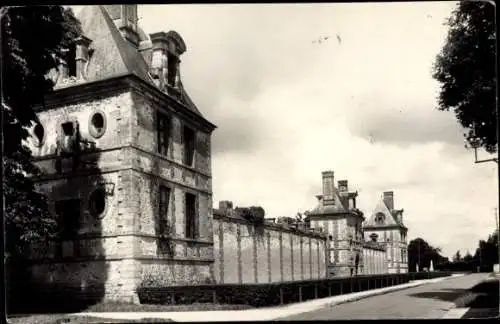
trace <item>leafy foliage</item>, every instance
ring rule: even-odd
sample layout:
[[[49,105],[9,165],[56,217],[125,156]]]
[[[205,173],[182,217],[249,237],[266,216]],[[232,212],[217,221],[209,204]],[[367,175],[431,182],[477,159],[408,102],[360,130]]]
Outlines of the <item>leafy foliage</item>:
[[[421,272],[423,268],[429,268],[431,259],[433,262],[434,266],[447,261],[447,259],[441,255],[441,249],[432,246],[427,242],[421,238],[417,238],[409,242],[408,249],[408,253],[409,271],[412,272],[416,271],[416,265],[419,264],[419,269]]]
[[[439,96],[439,110],[446,110],[452,109],[462,126],[468,129],[468,134],[463,134],[469,144],[481,146],[491,153],[495,152],[497,148],[497,134],[496,87],[497,81],[495,68],[496,58],[495,5],[486,1],[461,1],[447,23],[449,30],[446,42],[440,53],[436,57],[433,76],[441,85],[441,90]]]
[[[46,198],[36,191],[31,177],[39,175],[39,170],[30,162],[31,153],[23,141],[29,137],[28,129],[37,119],[33,109],[34,105],[43,103],[44,94],[53,88],[52,82],[46,78],[47,73],[67,56],[65,49],[69,47],[73,39],[81,34],[79,23],[70,9],[65,9],[60,6],[30,6],[28,7],[5,7],[1,9],[1,24],[2,32],[1,43],[2,49],[1,54],[3,79],[9,81],[2,84],[2,99],[3,135],[8,136],[8,140],[3,140],[4,158],[3,162],[4,174],[3,190],[7,256],[19,256],[25,243],[39,241],[50,236],[54,232],[55,224],[48,213]]]
[[[237,213],[249,221],[254,224],[263,224],[264,222],[265,215],[265,211],[262,207],[258,206],[252,206],[250,207],[239,207],[235,208],[235,212]]]

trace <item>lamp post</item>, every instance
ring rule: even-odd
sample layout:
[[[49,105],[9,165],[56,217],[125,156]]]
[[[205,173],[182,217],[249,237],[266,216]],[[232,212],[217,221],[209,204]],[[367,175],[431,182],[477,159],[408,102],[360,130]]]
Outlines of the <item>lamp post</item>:
[[[465,138],[464,140],[465,144],[465,148],[472,148],[474,151],[475,164],[479,163],[492,162],[498,163],[498,158],[483,159],[483,160],[478,159],[478,150],[481,146],[481,140],[485,140],[484,136],[482,139],[476,136],[475,132],[474,131],[476,123],[474,123],[469,125],[469,128],[473,129],[472,130],[472,135],[469,139]],[[480,123],[484,126],[485,122]],[[497,128],[497,132],[498,134],[498,130]]]

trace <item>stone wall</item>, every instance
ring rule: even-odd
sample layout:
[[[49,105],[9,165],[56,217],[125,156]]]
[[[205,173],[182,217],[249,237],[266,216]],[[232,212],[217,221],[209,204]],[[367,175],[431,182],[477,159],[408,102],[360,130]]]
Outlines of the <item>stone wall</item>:
[[[215,281],[219,283],[262,283],[326,278],[326,236],[311,230],[295,231],[283,225],[266,223],[262,225],[254,225],[244,219],[233,217],[229,214],[214,209],[214,271]]]
[[[366,242],[363,247],[363,255],[364,265],[362,274],[365,275],[383,274],[388,273],[387,261],[386,260],[386,249],[382,246],[377,245]]]
[[[135,300],[136,288],[142,285],[186,285],[213,282],[213,240],[210,145],[210,134],[193,120],[175,112],[167,103],[133,87],[109,92],[102,96],[90,93],[76,103],[62,94],[36,113],[44,130],[41,140],[34,136],[34,128],[30,130],[33,136],[26,143],[33,152],[35,162],[45,175],[37,180],[39,189],[48,196],[50,210],[55,214],[55,202],[67,199],[80,199],[80,215],[75,215],[79,223],[76,237],[61,243],[51,242],[43,246],[33,246],[29,254],[32,263],[31,272],[39,283],[70,287],[80,287],[82,291],[99,292],[103,298],[119,300]],[[78,121],[81,138],[95,142],[95,150],[79,154],[81,162],[77,170],[72,170],[72,159],[63,159],[61,174],[56,170],[56,142],[62,123],[67,121]],[[158,193],[160,184],[167,186],[171,189],[167,219],[172,226],[168,243],[160,243],[158,237]],[[168,154],[164,156],[157,154],[156,110],[170,112],[173,124]],[[193,239],[185,238],[185,192],[195,194],[197,198],[197,236]],[[189,124],[196,132],[196,146],[193,166],[183,165],[184,146],[182,142],[181,129],[182,124]],[[99,186],[104,186],[107,192],[104,212],[97,217],[89,212],[89,196]],[[89,124],[94,112],[102,113],[105,122],[104,132],[98,136],[93,135]]]

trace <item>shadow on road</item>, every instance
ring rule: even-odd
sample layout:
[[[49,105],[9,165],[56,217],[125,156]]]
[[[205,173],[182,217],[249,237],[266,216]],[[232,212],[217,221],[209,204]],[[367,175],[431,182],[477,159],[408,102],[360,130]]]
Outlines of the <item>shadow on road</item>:
[[[442,289],[444,290],[434,291],[424,292],[412,294],[408,295],[411,297],[419,298],[438,299],[443,301],[452,302],[454,301],[463,294],[467,292],[467,290],[465,289]]]

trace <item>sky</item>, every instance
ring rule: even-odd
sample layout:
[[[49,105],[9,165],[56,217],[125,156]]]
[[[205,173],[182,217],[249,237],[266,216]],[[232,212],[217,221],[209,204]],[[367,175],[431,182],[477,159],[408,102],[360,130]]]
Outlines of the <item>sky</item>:
[[[205,117],[218,126],[212,137],[212,166],[214,207],[221,200],[231,200],[235,206],[260,205],[266,210],[266,217],[292,216],[313,208],[317,201],[314,195],[321,194],[321,171],[334,170],[336,180],[348,179],[350,190],[358,190],[358,206],[368,218],[384,191],[394,191],[395,208],[404,208],[404,222],[409,229],[408,240],[421,237],[450,257],[457,251],[474,253],[478,240],[487,238],[496,228],[494,208],[498,206],[497,163],[474,164],[474,153],[463,148],[463,132],[453,113],[436,110],[439,84],[432,79],[432,65],[446,38],[447,28],[444,23],[456,3],[446,2],[299,4],[139,5],[139,24],[147,33],[174,30],[181,34],[187,45],[187,52],[182,55],[180,68],[184,87]],[[320,44],[314,40],[329,37]]]

